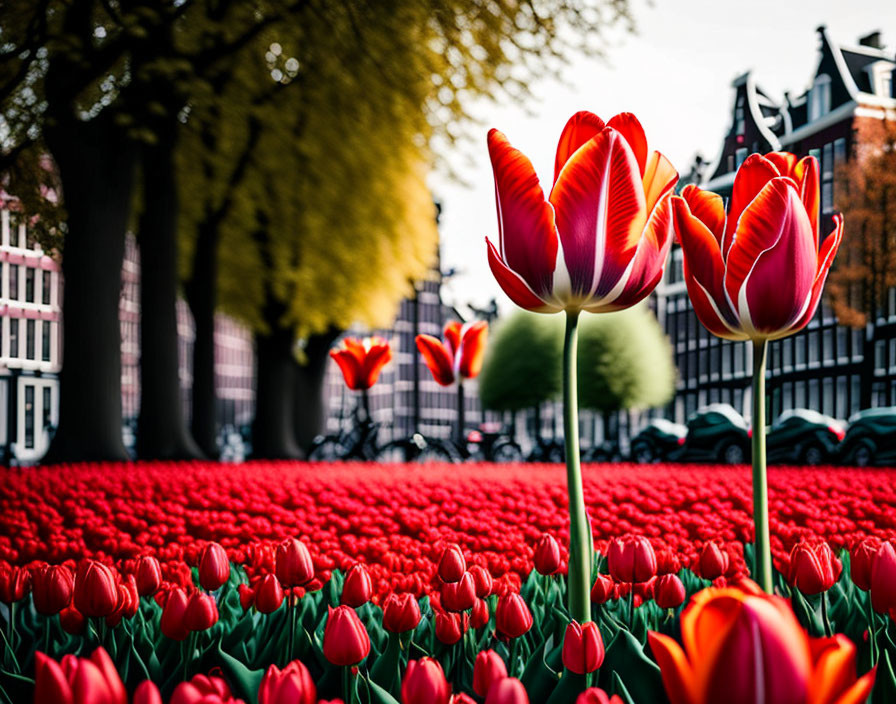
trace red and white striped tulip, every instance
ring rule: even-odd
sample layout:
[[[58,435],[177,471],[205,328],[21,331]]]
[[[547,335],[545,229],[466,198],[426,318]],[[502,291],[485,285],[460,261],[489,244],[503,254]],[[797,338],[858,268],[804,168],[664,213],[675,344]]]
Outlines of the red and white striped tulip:
[[[371,388],[376,382],[382,369],[392,358],[392,353],[389,343],[381,337],[373,336],[362,340],[350,337],[343,338],[339,347],[330,351],[330,355],[336,362],[340,368],[347,386],[352,390],[363,390]]]
[[[487,337],[488,325],[486,321],[479,321],[463,324],[458,321],[450,321],[445,326],[443,332],[444,342],[433,336],[424,334],[417,335],[416,344],[436,382],[444,386],[450,385],[457,379],[468,379],[475,378],[481,370],[484,357]]]
[[[675,230],[683,250],[685,278],[690,299],[702,324],[716,336],[734,340],[774,340],[793,334],[807,324],[816,310],[827,275],[842,238],[843,222],[839,214],[834,216],[834,231],[819,243],[819,187],[818,164],[814,157],[799,159],[791,153],[774,152],[748,157],[737,172],[727,217],[721,196],[690,185],[671,201]]]
[[[497,247],[487,239],[490,268],[506,294],[520,307],[538,312],[608,312],[628,308],[646,297],[660,281],[673,235],[669,197],[679,174],[660,152],[649,151],[644,131],[634,114],[622,113],[606,121],[584,110],[572,116],[561,134],[556,155],[553,187],[547,200],[529,159],[496,130],[489,131],[488,144],[495,178],[499,231]]]

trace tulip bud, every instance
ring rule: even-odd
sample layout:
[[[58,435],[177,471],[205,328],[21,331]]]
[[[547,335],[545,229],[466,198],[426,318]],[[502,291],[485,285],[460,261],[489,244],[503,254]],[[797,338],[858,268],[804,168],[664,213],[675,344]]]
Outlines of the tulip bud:
[[[248,584],[239,584],[237,588],[240,604],[244,612],[247,611],[254,605],[255,597],[255,592]]]
[[[590,687],[580,694],[577,698],[575,704],[623,704],[623,700],[617,695],[610,697],[602,690],[596,687]]]
[[[616,585],[612,578],[606,575],[598,574],[595,582],[591,590],[590,598],[593,604],[602,604],[612,598],[616,598]]]
[[[59,612],[60,625],[65,632],[74,635],[82,635],[86,629],[86,618],[72,606],[68,606]]]
[[[446,610],[454,612],[460,612],[472,609],[477,598],[475,588],[475,584],[472,576],[469,572],[465,572],[459,581],[448,583],[444,583],[441,588],[441,601],[442,605]]]
[[[682,604],[686,597],[686,592],[683,584],[677,575],[669,573],[658,577],[654,585],[654,598],[658,606],[664,609],[676,608]]]
[[[196,591],[190,595],[184,614],[184,624],[187,629],[191,631],[204,631],[213,626],[218,620],[218,613],[217,606],[214,599],[211,595]]]
[[[873,560],[872,566],[870,590],[872,605],[875,610],[880,613],[885,613],[896,606],[896,552],[890,542],[884,542]]]
[[[842,570],[842,565],[827,543],[823,541],[812,542],[804,541],[794,545],[790,555],[790,581],[802,594],[811,595],[820,593],[829,590],[839,577]]]
[[[405,594],[397,595],[393,593],[386,598],[383,608],[383,627],[386,631],[394,633],[402,633],[416,629],[421,619],[421,614],[418,602],[413,594]]]
[[[529,704],[529,699],[526,691],[521,681],[515,678],[508,677],[495,682],[486,698],[485,704]]]
[[[80,562],[74,584],[73,599],[74,605],[80,613],[87,617],[105,617],[111,615],[117,610],[119,603],[119,596],[117,580],[115,575],[111,568],[97,561],[86,559]]]
[[[472,576],[475,584],[476,596],[481,599],[484,599],[492,593],[493,585],[493,580],[491,575],[487,569],[480,565],[474,565],[470,567],[469,572]]]
[[[536,545],[534,553],[534,565],[539,574],[544,575],[552,575],[560,572],[561,562],[561,553],[559,544],[552,535],[545,533],[541,537]]]
[[[499,632],[510,638],[516,638],[526,634],[533,624],[533,617],[527,605],[520,595],[516,593],[509,593],[499,598],[496,613],[496,625]]]
[[[498,653],[491,649],[478,652],[475,662],[473,676],[473,690],[479,697],[486,698],[491,687],[495,682],[508,676],[506,665]]]
[[[449,544],[444,550],[440,559],[438,569],[438,573],[443,582],[449,583],[458,582],[466,571],[466,563],[463,554],[459,545],[455,544]]]
[[[146,555],[139,558],[136,565],[135,577],[138,594],[143,597],[153,596],[160,587],[162,579],[161,567],[156,557]]]
[[[258,691],[258,704],[317,704],[317,694],[316,687],[307,668],[299,660],[293,660],[281,671],[277,666],[272,664],[265,673]]]
[[[266,574],[254,590],[254,605],[258,612],[265,614],[269,614],[279,609],[283,602],[284,598],[284,593],[278,578],[273,574]]]
[[[0,563],[0,602],[7,604],[15,603],[22,600],[28,594],[31,589],[31,573],[26,569],[21,567],[9,565],[5,563]]]
[[[449,613],[441,611],[435,611],[435,634],[437,639],[442,643],[446,645],[453,645],[459,641],[466,629],[467,621],[466,616],[458,613]]]
[[[570,671],[577,674],[585,674],[596,671],[603,662],[605,653],[602,637],[596,623],[588,622],[581,625],[573,619],[566,628],[562,652],[562,660],[565,667]]]
[[[407,667],[401,690],[403,704],[448,704],[450,689],[441,666],[435,659],[425,657],[418,660],[411,660]]]
[[[365,565],[359,563],[352,566],[345,578],[341,598],[341,603],[356,608],[368,602],[372,595],[372,584],[370,576]]]
[[[873,561],[881,546],[881,540],[872,536],[868,536],[854,544],[850,553],[850,573],[853,583],[859,588],[865,591],[870,590],[872,567]]]
[[[656,556],[652,546],[646,538],[639,536],[627,535],[627,536],[610,541],[607,552],[609,572],[617,581],[629,583],[645,582],[655,575],[657,567]]]
[[[288,538],[277,547],[275,561],[275,573],[282,586],[286,588],[301,586],[313,579],[315,575],[314,565],[310,553],[304,543],[294,538]]]
[[[710,542],[704,545],[697,559],[697,563],[694,571],[704,579],[715,579],[725,574],[728,570],[728,551],[720,547],[715,543]]]
[[[71,603],[74,584],[74,578],[70,570],[63,565],[43,565],[32,573],[32,596],[35,609],[38,613],[45,615],[52,615],[58,613]]]
[[[222,546],[214,542],[210,542],[204,548],[200,556],[199,567],[199,581],[201,586],[208,591],[214,591],[218,589],[228,580],[230,573],[230,564],[226,552]]]
[[[139,684],[134,692],[132,704],[164,704],[159,691],[155,684],[147,679]]]
[[[167,637],[173,640],[184,641],[190,633],[185,623],[185,614],[188,603],[187,593],[181,588],[177,587],[169,591],[163,609],[160,622],[160,631]]]
[[[335,609],[330,609],[324,633],[323,652],[326,659],[333,665],[341,666],[356,665],[366,658],[370,651],[371,644],[366,629],[354,610],[347,606],[340,606]]]
[[[484,627],[488,624],[490,616],[488,602],[481,598],[477,598],[473,607],[470,618],[470,625],[475,629],[479,629]]]

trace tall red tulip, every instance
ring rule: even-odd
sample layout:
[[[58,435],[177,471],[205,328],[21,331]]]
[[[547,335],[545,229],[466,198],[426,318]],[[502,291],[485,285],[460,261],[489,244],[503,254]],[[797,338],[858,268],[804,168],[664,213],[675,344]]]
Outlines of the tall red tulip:
[[[645,582],[655,575],[657,570],[656,556],[653,548],[647,539],[641,536],[627,535],[610,541],[607,554],[609,572],[617,581],[629,583]]]
[[[476,596],[481,599],[488,597],[492,593],[493,585],[493,579],[489,571],[484,567],[480,565],[473,565],[468,569],[474,581],[476,592]]]
[[[350,568],[346,575],[341,596],[341,603],[356,608],[368,602],[372,596],[373,590],[371,578],[365,565],[361,563],[357,563]]]
[[[440,642],[446,645],[453,645],[459,641],[462,637],[467,628],[468,622],[467,614],[456,613],[439,610],[435,612],[434,623],[435,621],[434,629],[436,637]]]
[[[708,580],[714,580],[723,575],[727,572],[729,566],[730,558],[724,546],[720,546],[716,543],[711,541],[704,544],[698,556],[694,571],[701,577]]]
[[[403,633],[415,629],[421,620],[421,613],[416,597],[409,593],[398,595],[393,593],[388,595],[383,605],[383,627],[386,631],[394,633]]]
[[[490,614],[488,602],[485,599],[477,597],[470,615],[470,624],[472,628],[477,629],[485,627],[488,623],[490,618]]]
[[[721,196],[690,185],[672,200],[674,226],[683,251],[684,277],[696,314],[706,328],[716,336],[734,340],[753,340],[753,399],[765,399],[766,354],[768,341],[788,336],[805,327],[815,313],[829,269],[842,239],[843,223],[841,215],[834,215],[834,231],[820,242],[818,163],[812,156],[801,159],[790,153],[777,152],[749,155],[736,174],[727,215]],[[771,593],[772,583],[765,439],[765,403],[752,403],[752,451],[755,537],[754,574],[765,591]]]
[[[140,596],[152,596],[157,592],[161,584],[162,578],[161,567],[158,559],[153,556],[144,555],[137,560],[135,575],[137,590]]]
[[[257,585],[254,591],[254,605],[258,612],[265,614],[272,613],[281,607],[284,599],[284,593],[279,581],[274,574],[266,574]]]
[[[282,671],[274,664],[270,665],[263,678],[258,691],[258,704],[317,704],[317,693],[315,684],[308,670],[302,662],[294,659]]]
[[[447,611],[458,612],[466,611],[473,608],[477,598],[475,588],[475,583],[472,576],[469,572],[465,572],[459,581],[444,583],[441,588],[441,601],[442,605]]]
[[[679,577],[676,574],[668,573],[658,577],[654,585],[654,599],[659,607],[665,609],[677,608],[685,601],[686,595],[685,587]]]
[[[31,588],[31,573],[26,569],[22,567],[10,565],[4,562],[0,564],[0,602],[8,604],[15,603],[22,600],[29,592]]]
[[[865,701],[873,685],[874,671],[856,680],[856,647],[843,635],[820,639],[810,639],[795,617],[788,603],[779,597],[766,595],[754,584],[746,582],[742,588],[705,589],[692,598],[681,619],[682,647],[670,637],[654,632],[649,632],[649,645],[661,670],[666,691],[672,704],[749,704],[760,701],[770,704],[787,704],[810,701],[814,704],[855,704]]]
[[[289,588],[297,586],[302,586],[314,578],[315,572],[313,562],[307,546],[300,540],[293,538],[287,538],[278,545],[275,555],[275,573],[283,588]]]
[[[438,574],[441,580],[445,582],[456,582],[460,580],[466,571],[466,563],[460,546],[453,542],[445,547],[439,561],[438,570]]]
[[[596,623],[590,622],[582,624],[572,620],[566,628],[562,651],[562,661],[565,667],[570,671],[577,674],[584,674],[593,672],[600,668],[605,656],[605,651],[602,637]]]
[[[477,654],[474,666],[472,688],[479,697],[485,698],[494,683],[508,676],[506,665],[498,653],[491,649],[481,651]]]
[[[370,388],[375,384],[382,369],[392,359],[392,352],[389,343],[381,337],[373,336],[362,340],[350,337],[345,337],[338,348],[330,351],[330,356],[336,361],[342,372],[346,384],[350,390],[365,390]]]
[[[873,560],[871,573],[870,588],[871,601],[874,609],[879,612],[886,613],[891,609],[896,608],[896,552],[892,543],[884,541]]]
[[[173,640],[182,641],[188,637],[190,632],[185,623],[185,614],[189,600],[185,591],[178,587],[169,591],[163,607],[160,623],[160,629],[163,635]]]
[[[401,690],[402,694],[402,704],[448,704],[450,693],[450,688],[441,666],[437,660],[427,657],[416,660],[412,660],[408,663]]]
[[[74,584],[74,578],[69,568],[63,565],[42,565],[32,572],[32,597],[35,609],[39,614],[50,615],[58,613],[71,603]]]
[[[332,664],[340,666],[356,665],[366,658],[370,651],[371,646],[369,636],[365,627],[351,607],[345,606],[340,606],[330,610],[324,632],[323,651],[325,658]]]
[[[221,587],[228,579],[230,574],[230,563],[225,550],[222,546],[214,542],[210,542],[204,548],[200,556],[199,567],[199,581],[201,586],[208,591],[214,591]]]
[[[112,569],[106,565],[97,561],[85,559],[79,563],[74,585],[73,596],[73,604],[80,613],[87,617],[102,617],[109,616],[117,610],[119,603],[118,581]]]
[[[538,573],[544,575],[552,575],[558,573],[561,567],[561,552],[560,547],[557,541],[551,534],[545,533],[540,538],[535,547],[533,559],[535,568]]]
[[[524,686],[520,680],[512,677],[506,677],[495,682],[490,689],[488,694],[485,700],[485,704],[529,704],[530,700]]]
[[[185,627],[191,631],[203,631],[212,627],[218,620],[218,612],[216,603],[214,599],[211,595],[196,591],[191,594],[184,612],[183,622]]]
[[[882,544],[880,539],[873,536],[868,536],[856,542],[850,551],[850,575],[853,582],[857,587],[865,591],[870,590],[873,561]]]
[[[110,658],[103,648],[99,648],[91,654],[90,658],[80,658],[70,654],[64,656],[59,664],[38,650],[35,655],[35,685],[34,702],[60,704],[80,704],[85,701],[94,704],[127,704],[128,698],[123,684]]]
[[[496,610],[496,627],[500,633],[510,638],[516,638],[525,634],[532,627],[533,619],[531,612],[522,597],[516,593],[509,593],[500,597]]]
[[[416,335],[416,344],[435,381],[441,385],[449,386],[457,379],[466,379],[475,378],[481,370],[486,344],[488,325],[484,320],[465,324],[458,321],[450,321],[445,326],[443,332],[444,342],[433,336],[425,334]]]
[[[817,594],[829,590],[839,578],[842,570],[842,565],[840,561],[834,554],[827,542],[820,541],[802,541],[794,545],[790,555],[790,580],[794,587],[804,594],[809,595]]]

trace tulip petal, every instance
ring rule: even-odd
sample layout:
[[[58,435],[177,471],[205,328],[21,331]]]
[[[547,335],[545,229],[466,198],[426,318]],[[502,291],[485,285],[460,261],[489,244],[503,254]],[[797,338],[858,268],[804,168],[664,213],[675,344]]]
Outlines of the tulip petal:
[[[766,159],[774,164],[780,176],[788,176],[793,177],[793,172],[797,162],[797,156],[788,152],[771,152],[764,155]],[[794,180],[799,181],[796,177]]]
[[[818,268],[812,290],[811,298],[808,306],[800,319],[792,326],[792,330],[798,330],[804,327],[811,319],[815,313],[828,274],[843,237],[843,216],[837,212],[834,216],[835,229],[827,237],[822,244],[818,259]]]
[[[392,358],[392,352],[389,344],[376,344],[371,346],[366,355],[363,364],[360,379],[365,388],[370,388],[375,384],[382,369]]]
[[[471,325],[464,331],[458,364],[458,373],[460,377],[469,379],[477,377],[481,370],[485,353],[488,328],[486,321],[477,321]]]
[[[604,296],[614,288],[634,256],[647,219],[643,189],[637,163],[626,141],[613,128],[606,128],[583,146],[569,159],[548,199],[556,208],[557,225],[564,258],[569,275],[572,296],[586,299]]]
[[[107,652],[103,647],[99,647],[90,656],[91,661],[98,667],[104,678],[109,690],[113,697],[107,704],[128,704],[127,692],[113,663]]]
[[[553,285],[553,278],[559,246],[553,208],[545,199],[543,191],[529,159],[518,150],[512,147],[504,135],[493,128],[488,135],[488,145],[494,173],[499,226],[499,249],[502,260],[525,281],[538,296],[550,295]]]
[[[813,157],[809,156],[802,159],[795,165],[792,177],[800,186],[800,196],[813,227],[813,232],[815,236],[815,245],[817,251],[819,242],[819,221],[820,205],[819,174],[818,161]]]
[[[457,320],[447,321],[443,329],[443,338],[449,350],[454,358],[456,358],[462,342],[462,335],[463,323]]]
[[[645,175],[648,153],[648,147],[645,133],[641,124],[634,114],[628,112],[624,112],[616,115],[608,121],[607,126],[614,128],[625,138],[633,153],[638,164],[641,177]]]
[[[564,166],[574,152],[605,128],[605,123],[601,118],[588,111],[581,111],[574,114],[566,123],[559,139],[555,160],[554,182],[555,184]]]
[[[339,350],[335,349],[330,351],[330,355],[338,365],[343,375],[345,382],[349,389],[356,390],[360,388],[360,383],[362,372],[361,366],[356,356],[350,350],[346,349]]]
[[[62,704],[73,704],[73,695],[69,684],[60,664],[38,650],[35,655],[35,679],[34,702],[52,702]]]
[[[683,650],[672,638],[649,630],[648,640],[652,653],[660,668],[665,690],[671,704],[697,704],[693,684],[693,674],[687,658]]]
[[[692,215],[685,200],[675,195],[671,200],[674,226],[682,247],[684,275],[689,295],[699,320],[714,335],[729,339],[746,339],[739,327],[738,320],[724,293],[724,270],[718,241],[700,220]]]
[[[870,671],[856,681],[855,684],[834,701],[830,704],[862,704],[868,700],[874,685],[876,673],[876,667]]]
[[[678,179],[678,172],[668,159],[662,153],[653,151],[648,158],[642,181],[645,198],[646,212],[653,212],[656,205],[667,193],[671,192]]]
[[[164,704],[159,691],[155,684],[148,680],[145,680],[138,685],[134,693],[132,704]]]
[[[786,177],[776,177],[766,185],[742,215],[727,259],[725,286],[730,302],[737,310],[741,325],[749,335],[759,337],[773,337],[797,322],[809,305],[817,268],[817,258],[810,222],[792,180]]]
[[[842,634],[833,637],[810,639],[810,647],[813,663],[813,672],[809,682],[809,689],[807,704],[830,704],[842,693],[848,690],[855,681],[856,675],[856,659],[855,646]]]
[[[691,214],[700,220],[713,235],[721,246],[726,220],[724,202],[721,196],[712,192],[702,190],[695,185],[689,184],[682,190],[682,196],[687,203]]]
[[[430,335],[421,334],[416,336],[416,344],[435,381],[441,385],[447,386],[453,383],[454,379],[453,360],[449,352],[440,340]]]
[[[737,172],[734,182],[725,232],[722,242],[722,258],[727,261],[728,256],[735,232],[742,213],[769,181],[780,175],[776,166],[762,155],[752,154],[746,159]]]
[[[531,311],[543,313],[554,313],[563,310],[562,306],[550,303],[538,296],[521,276],[507,266],[503,261],[492,243],[486,238],[488,253],[488,262],[492,272],[502,289],[513,302],[520,307]]]

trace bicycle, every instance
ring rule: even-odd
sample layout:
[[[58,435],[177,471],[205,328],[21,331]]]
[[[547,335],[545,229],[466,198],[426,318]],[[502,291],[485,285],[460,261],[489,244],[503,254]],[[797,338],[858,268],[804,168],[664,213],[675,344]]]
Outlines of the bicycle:
[[[348,430],[340,430],[339,432],[315,438],[308,452],[308,460],[329,462],[336,461],[372,461],[377,458],[378,448],[376,439],[381,424],[366,419],[357,422]]]
[[[565,456],[565,448],[563,443],[558,440],[547,440],[539,435],[536,439],[534,447],[526,457],[526,462],[539,462],[560,463],[564,462]]]

